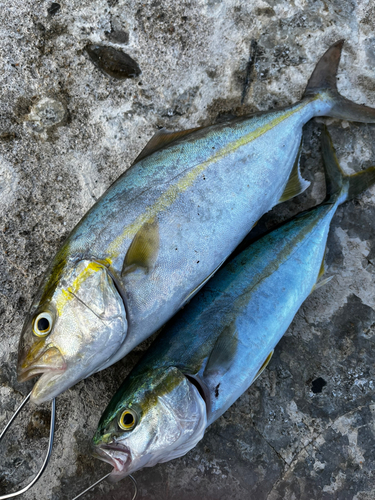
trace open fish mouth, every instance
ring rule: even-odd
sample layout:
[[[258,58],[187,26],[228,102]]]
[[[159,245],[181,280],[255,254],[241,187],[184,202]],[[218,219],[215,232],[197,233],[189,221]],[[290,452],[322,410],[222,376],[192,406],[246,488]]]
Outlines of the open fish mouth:
[[[96,447],[94,451],[94,456],[112,465],[114,469],[111,474],[111,475],[114,480],[117,475],[122,476],[118,479],[123,478],[127,471],[132,460],[130,449],[126,446],[118,443],[114,443],[112,444],[102,444]]]
[[[25,361],[18,366],[18,378],[19,382],[24,382],[40,374],[45,377],[49,377],[65,371],[67,367],[67,365],[60,351],[55,347],[50,347],[39,355],[31,364]]]

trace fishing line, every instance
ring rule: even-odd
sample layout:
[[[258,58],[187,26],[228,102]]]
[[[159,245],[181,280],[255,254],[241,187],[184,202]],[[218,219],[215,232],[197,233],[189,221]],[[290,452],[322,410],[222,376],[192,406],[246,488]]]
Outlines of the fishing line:
[[[4,500],[18,496],[26,492],[36,483],[43,473],[47,466],[51,455],[53,445],[55,424],[56,406],[55,400],[53,398],[51,408],[51,418],[49,438],[47,453],[41,468],[37,474],[34,478],[30,483],[20,490],[12,493],[0,496],[0,500]],[[31,391],[25,398],[16,410],[11,418],[0,435],[0,442],[22,409],[29,400],[31,395]]]

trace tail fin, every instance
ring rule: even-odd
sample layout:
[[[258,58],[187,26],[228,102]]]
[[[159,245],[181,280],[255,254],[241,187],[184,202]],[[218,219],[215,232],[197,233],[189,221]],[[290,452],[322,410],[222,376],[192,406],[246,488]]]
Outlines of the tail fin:
[[[338,200],[339,204],[356,197],[368,188],[375,184],[375,167],[371,167],[363,171],[350,175],[346,175],[342,170],[338,162],[332,142],[331,138],[326,127],[323,127],[321,136],[323,160],[325,165],[326,187],[327,194],[326,201],[332,203]]]
[[[365,106],[359,105],[347,99],[340,95],[337,89],[336,80],[337,71],[341,55],[344,40],[340,40],[330,47],[321,58],[317,64],[309,80],[303,97],[309,97],[323,92],[328,93],[333,104],[331,110],[324,115],[327,116],[354,121],[368,123],[375,123],[375,109]]]

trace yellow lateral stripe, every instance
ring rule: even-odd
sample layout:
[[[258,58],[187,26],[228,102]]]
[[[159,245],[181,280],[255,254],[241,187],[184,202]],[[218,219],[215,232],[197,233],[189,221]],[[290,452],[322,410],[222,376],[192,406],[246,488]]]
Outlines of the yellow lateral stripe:
[[[90,262],[80,273],[73,282],[72,286],[67,288],[67,290],[61,289],[56,300],[56,309],[60,317],[67,302],[73,298],[72,293],[76,293],[79,289],[82,283],[90,276],[94,273],[102,269],[101,265],[95,262]]]
[[[109,255],[113,258],[117,257],[119,253],[119,249],[124,239],[134,237],[144,223],[152,219],[160,212],[171,206],[178,196],[194,183],[199,174],[203,172],[208,166],[229,154],[235,151],[242,146],[258,138],[307,105],[311,101],[306,101],[297,107],[277,117],[268,123],[231,143],[224,147],[203,163],[196,166],[174,185],[173,185],[164,193],[160,197],[157,201],[142,214],[136,218],[134,222],[125,228],[121,235],[115,238],[109,246],[107,250]]]

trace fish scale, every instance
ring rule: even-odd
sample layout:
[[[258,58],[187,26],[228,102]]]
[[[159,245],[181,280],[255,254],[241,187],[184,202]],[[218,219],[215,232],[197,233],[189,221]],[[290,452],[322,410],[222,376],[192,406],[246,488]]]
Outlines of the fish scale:
[[[296,132],[293,141],[286,142],[289,130],[278,130],[279,125],[264,134],[260,142],[251,141],[242,146],[236,151],[207,166],[204,180],[201,176],[187,189],[181,192],[168,211],[157,212],[160,226],[160,245],[159,256],[154,269],[146,275],[129,274],[122,279],[129,322],[133,327],[128,331],[127,346],[120,350],[113,359],[121,359],[124,352],[138,344],[140,338],[144,338],[145,332],[155,331],[164,323],[180,308],[188,294],[198,286],[231,252],[242,240],[265,211],[278,203],[293,165],[300,142],[300,130]],[[257,162],[258,149],[265,149],[270,139],[267,135],[272,133],[275,137],[276,149],[285,145],[284,150],[285,157],[281,159],[271,152],[264,160]],[[291,129],[299,127],[314,112],[306,106],[307,115],[299,116],[295,106],[288,120]],[[120,266],[127,250],[127,245],[120,253],[119,264],[114,260],[113,267]],[[198,205],[205,217],[198,216]],[[188,277],[190,289],[186,289],[185,283]],[[277,169],[279,178],[273,179]],[[253,169],[247,168],[250,161]],[[266,120],[260,116],[263,125]],[[253,199],[260,201],[254,205]],[[263,167],[266,159],[267,168]],[[197,240],[199,234],[199,245]]]
[[[304,124],[314,116],[331,116],[375,123],[375,111],[365,106],[359,106],[341,97],[334,85],[343,42],[337,42],[322,57],[312,75],[302,101],[285,108],[248,116],[208,127],[175,133],[159,132],[154,136],[135,162],[103,195],[74,229],[50,265],[24,324],[19,346],[18,368],[19,378],[24,381],[38,373],[42,374],[33,389],[31,399],[38,403],[54,397],[80,380],[118,361],[172,317],[205,283],[248,233],[260,217],[278,203],[291,198],[306,189],[309,183],[301,178],[296,160]],[[37,327],[37,319],[49,324],[42,333]],[[49,364],[40,360],[47,360],[50,348],[54,351]],[[92,312],[101,309],[101,314],[98,318]]]
[[[375,183],[375,166],[351,176],[345,175],[339,167],[329,136],[325,132],[322,137],[322,148],[326,170],[327,198],[323,204],[299,215],[254,243],[221,268],[200,292],[169,324],[130,373],[112,399],[101,417],[94,441],[98,457],[115,466],[110,477],[117,480],[143,467],[147,467],[184,455],[203,437],[204,430],[227,410],[250,386],[267,365],[277,344],[288,328],[304,300],[327,279],[319,283],[331,220],[340,204],[356,196]],[[124,414],[130,423],[127,427],[121,424]]]
[[[217,273],[189,306],[188,311],[182,313],[169,325],[168,332],[153,347],[133,373],[134,379],[141,374],[160,368],[165,369],[174,366],[184,373],[196,376],[207,387],[208,401],[208,424],[217,419],[244,391],[255,377],[266,357],[278,342],[288,327],[301,305],[316,283],[325,250],[327,237],[331,220],[337,208],[336,204],[322,206],[297,218],[254,243]],[[224,325],[235,325],[239,346],[231,359],[229,368],[223,373],[206,376],[207,363]],[[219,384],[220,388],[215,398],[215,389]]]

